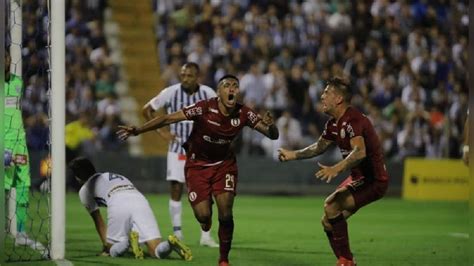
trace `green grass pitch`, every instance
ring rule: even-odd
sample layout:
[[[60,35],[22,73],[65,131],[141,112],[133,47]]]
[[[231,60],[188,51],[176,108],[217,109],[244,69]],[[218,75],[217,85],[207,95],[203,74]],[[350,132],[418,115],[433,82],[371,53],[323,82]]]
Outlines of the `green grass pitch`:
[[[468,204],[456,202],[426,202],[406,201],[394,198],[385,198],[362,209],[349,220],[350,244],[359,265],[466,265],[468,258]],[[280,197],[248,196],[238,195],[234,205],[235,228],[233,246],[230,255],[231,264],[236,266],[261,265],[301,266],[308,265],[334,265],[336,260],[330,249],[320,223],[324,197]],[[131,253],[121,258],[98,257],[101,245],[93,224],[92,220],[80,203],[76,194],[67,194],[66,258],[75,265],[179,265],[202,266],[217,265],[218,249],[204,248],[198,245],[200,231],[188,203],[183,200],[183,225],[186,243],[193,251],[194,260],[190,262],[181,261],[176,254],[172,254],[172,258],[159,261],[150,258],[140,261],[133,259]],[[146,195],[152,206],[163,236],[170,234],[171,230],[168,211],[168,196]],[[217,241],[217,220],[215,212],[214,216],[213,235]],[[55,265],[50,262],[35,262],[34,265]],[[14,263],[18,265],[31,265],[23,263]],[[105,218],[105,209],[102,213]]]

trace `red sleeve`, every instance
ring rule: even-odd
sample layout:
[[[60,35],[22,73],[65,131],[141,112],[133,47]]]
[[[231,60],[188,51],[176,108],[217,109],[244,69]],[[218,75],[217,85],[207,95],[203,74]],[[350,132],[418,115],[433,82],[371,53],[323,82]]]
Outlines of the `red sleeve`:
[[[245,125],[252,128],[256,128],[255,127],[261,119],[256,112],[249,108],[245,106],[243,106],[242,109],[241,109],[244,114],[246,118]]]
[[[207,106],[207,102],[208,101],[204,100],[196,103],[183,108],[183,112],[184,114],[188,120],[196,120],[201,116],[202,116]]]
[[[325,127],[324,129],[321,137],[327,140],[334,141],[336,141],[336,139],[335,135],[334,135],[329,132],[331,130],[328,128],[332,120],[328,120],[325,125]]]

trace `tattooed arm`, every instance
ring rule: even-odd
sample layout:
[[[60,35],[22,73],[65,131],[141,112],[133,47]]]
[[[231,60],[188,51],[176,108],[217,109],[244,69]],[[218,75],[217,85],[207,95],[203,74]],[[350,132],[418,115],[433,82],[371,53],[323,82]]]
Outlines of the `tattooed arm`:
[[[328,166],[318,163],[321,168],[316,174],[316,177],[321,178],[319,179],[325,180],[329,183],[330,181],[340,173],[346,170],[350,169],[360,163],[366,156],[366,151],[364,138],[361,136],[356,136],[351,139],[350,142],[352,150],[346,158],[336,164],[332,166]]]
[[[305,159],[314,157],[319,155],[323,153],[328,149],[332,142],[328,140],[321,137],[320,137],[317,142],[303,149],[296,151],[296,158],[299,159]]]
[[[279,160],[283,162],[283,161],[296,160],[311,158],[319,155],[325,152],[329,147],[332,143],[333,142],[324,138],[320,137],[317,142],[307,147],[300,150],[294,151],[292,151],[281,148],[278,150],[279,154]]]

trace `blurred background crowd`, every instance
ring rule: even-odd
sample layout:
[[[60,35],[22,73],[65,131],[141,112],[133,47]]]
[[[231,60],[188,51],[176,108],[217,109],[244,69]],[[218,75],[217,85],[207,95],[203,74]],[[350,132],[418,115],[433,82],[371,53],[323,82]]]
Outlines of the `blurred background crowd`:
[[[334,75],[351,77],[353,105],[362,110],[372,121],[382,141],[384,152],[389,159],[401,160],[407,156],[460,158],[461,154],[462,128],[468,106],[467,66],[468,52],[468,1],[438,0],[376,0],[372,1],[312,0],[150,0],[157,18],[155,30],[158,59],[163,73],[159,73],[167,86],[179,82],[179,69],[185,61],[197,62],[201,68],[201,83],[215,87],[216,81],[226,73],[239,75],[243,102],[258,111],[271,110],[280,131],[280,140],[273,142],[264,140],[263,136],[250,130],[243,133],[238,152],[272,157],[279,146],[295,149],[303,147],[318,140],[327,118],[320,110],[319,97],[325,86],[325,80]],[[121,120],[115,85],[119,78],[118,66],[110,59],[109,48],[103,32],[103,11],[107,1],[73,1],[68,1],[66,32],[66,118],[66,145],[71,156],[81,149],[96,149],[118,151],[126,151],[126,146],[115,138],[114,131]],[[23,45],[23,75],[27,92],[23,101],[29,149],[40,149],[48,143],[47,112],[47,40],[45,15],[46,1],[24,0],[24,32],[28,37]]]

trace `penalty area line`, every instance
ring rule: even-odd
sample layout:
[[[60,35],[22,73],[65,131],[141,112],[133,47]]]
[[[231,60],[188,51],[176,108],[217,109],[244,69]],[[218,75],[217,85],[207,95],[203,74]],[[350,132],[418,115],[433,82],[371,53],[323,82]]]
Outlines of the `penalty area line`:
[[[467,239],[469,238],[469,234],[468,233],[464,233],[455,232],[447,234],[452,237],[458,238],[462,238]]]

